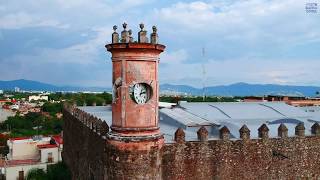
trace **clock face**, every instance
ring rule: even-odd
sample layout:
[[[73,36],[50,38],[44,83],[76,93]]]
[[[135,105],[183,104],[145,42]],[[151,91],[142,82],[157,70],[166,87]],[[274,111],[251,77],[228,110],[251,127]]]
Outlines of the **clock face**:
[[[148,84],[144,83],[138,83],[133,86],[132,97],[134,101],[138,104],[145,104],[150,98],[151,91],[151,87]]]

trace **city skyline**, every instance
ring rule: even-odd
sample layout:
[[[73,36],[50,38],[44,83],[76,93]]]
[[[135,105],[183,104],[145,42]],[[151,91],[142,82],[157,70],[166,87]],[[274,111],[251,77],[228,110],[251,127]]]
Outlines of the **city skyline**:
[[[122,31],[122,25],[118,22],[126,22],[133,33],[136,41],[139,28],[139,23],[144,22],[149,36],[152,25],[157,25],[161,44],[167,45],[166,51],[161,57],[159,72],[160,83],[184,84],[194,86],[202,86],[202,65],[206,68],[205,84],[209,86],[242,82],[263,84],[267,83],[297,85],[320,85],[317,75],[320,65],[319,56],[320,26],[319,22],[320,13],[307,13],[305,9],[307,1],[298,2],[291,0],[278,1],[262,0],[252,0],[243,2],[231,1],[148,1],[141,0],[135,1],[84,1],[80,0],[64,1],[39,1],[31,0],[22,2],[15,0],[0,4],[0,45],[1,49],[0,58],[0,80],[29,79],[59,85],[96,86],[111,87],[111,63],[110,56],[103,46],[111,41],[112,26],[116,24],[118,28],[118,32]],[[204,47],[206,56],[201,55]]]

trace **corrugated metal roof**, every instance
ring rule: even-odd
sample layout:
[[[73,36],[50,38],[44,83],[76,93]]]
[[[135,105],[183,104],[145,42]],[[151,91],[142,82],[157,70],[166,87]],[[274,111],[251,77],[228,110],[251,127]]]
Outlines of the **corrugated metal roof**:
[[[167,115],[178,122],[186,126],[200,126],[205,125],[203,126],[213,125],[212,123],[200,116],[198,116],[182,109],[183,108],[164,108],[160,109],[160,112],[165,114]]]
[[[269,135],[271,137],[276,137],[278,132],[278,128],[281,123],[284,123],[288,128],[289,136],[293,136],[295,127],[299,122],[304,122],[306,129],[306,135],[311,134],[310,131],[311,127],[315,121],[320,121],[320,110],[315,112],[306,112],[305,109],[302,109],[288,105],[282,102],[248,102],[226,103],[190,103],[184,102],[175,107],[159,109],[159,123],[161,132],[164,133],[166,141],[172,141],[175,131],[180,127],[185,129],[186,137],[187,140],[194,140],[197,136],[196,131],[202,126],[211,126],[210,138],[218,138],[218,126],[227,126],[231,133],[231,137],[239,138],[239,130],[245,123],[250,130],[252,138],[258,138],[258,129],[263,123],[267,124],[270,130]],[[111,126],[112,120],[112,113],[111,106],[94,106],[90,107],[79,107],[79,108],[104,120]]]
[[[279,102],[278,103],[272,102],[268,102],[264,103],[261,103],[264,105],[271,108],[284,115],[287,117],[304,117],[309,116],[311,115],[303,111],[299,108],[292,106],[285,104],[287,103]]]
[[[112,122],[112,109],[110,105],[106,105],[108,106],[85,106],[77,107],[80,109],[97,117],[101,119],[102,120],[106,121],[109,126],[111,126]]]
[[[279,118],[284,117],[282,114],[270,108],[268,108],[264,106],[259,103],[249,102],[244,103],[242,102],[233,102],[231,103],[183,103],[182,102],[181,107],[185,108],[188,111],[192,111],[197,114],[203,116],[207,116],[207,114],[210,114],[210,117],[216,119],[214,120],[221,119],[258,119],[264,116],[264,118]],[[198,109],[200,108],[201,110]]]
[[[193,114],[201,115],[201,117],[206,119],[211,122],[216,124],[217,123],[216,119],[228,119],[229,117],[216,108],[211,107],[208,103],[189,103],[185,102],[180,104],[180,107],[184,109],[184,110]]]

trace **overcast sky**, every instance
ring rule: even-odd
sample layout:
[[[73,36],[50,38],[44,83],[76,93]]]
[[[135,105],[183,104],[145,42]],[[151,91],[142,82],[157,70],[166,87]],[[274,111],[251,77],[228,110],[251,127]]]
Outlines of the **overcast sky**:
[[[103,46],[111,40],[112,26],[116,24],[119,28],[118,32],[122,30],[121,25],[125,21],[132,30],[136,40],[139,23],[144,22],[146,28],[150,34],[152,25],[157,25],[161,43],[167,46],[166,51],[161,56],[159,76],[161,83],[185,84],[200,87],[204,79],[206,86],[228,84],[239,82],[288,84],[293,85],[320,85],[320,0],[237,0],[233,1],[221,0],[206,1],[146,0],[49,0],[0,0],[0,80],[29,79],[60,85],[93,86],[111,86],[111,64],[110,55]],[[305,13],[306,2],[317,2],[319,8],[317,13]],[[206,50],[202,58],[202,48]]]

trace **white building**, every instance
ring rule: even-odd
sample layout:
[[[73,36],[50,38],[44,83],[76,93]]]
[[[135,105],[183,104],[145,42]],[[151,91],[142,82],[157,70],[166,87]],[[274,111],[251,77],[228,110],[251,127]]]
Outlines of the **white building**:
[[[29,170],[36,168],[40,168],[45,170],[47,169],[47,165],[56,163],[62,160],[61,158],[61,154],[63,147],[63,141],[60,135],[49,137],[37,137],[29,138],[31,137],[21,138],[12,138],[7,141],[7,144],[9,148],[9,152],[4,160],[0,164],[1,169],[0,173],[2,173],[8,180],[19,179],[26,176]]]
[[[19,87],[15,87],[14,90],[16,92],[20,92],[20,88]]]
[[[3,90],[0,90],[0,94],[3,94]]]
[[[47,95],[43,95],[42,94],[38,95],[32,95],[28,97],[29,102],[33,100],[36,101],[43,100],[48,101],[48,99],[49,99]]]

